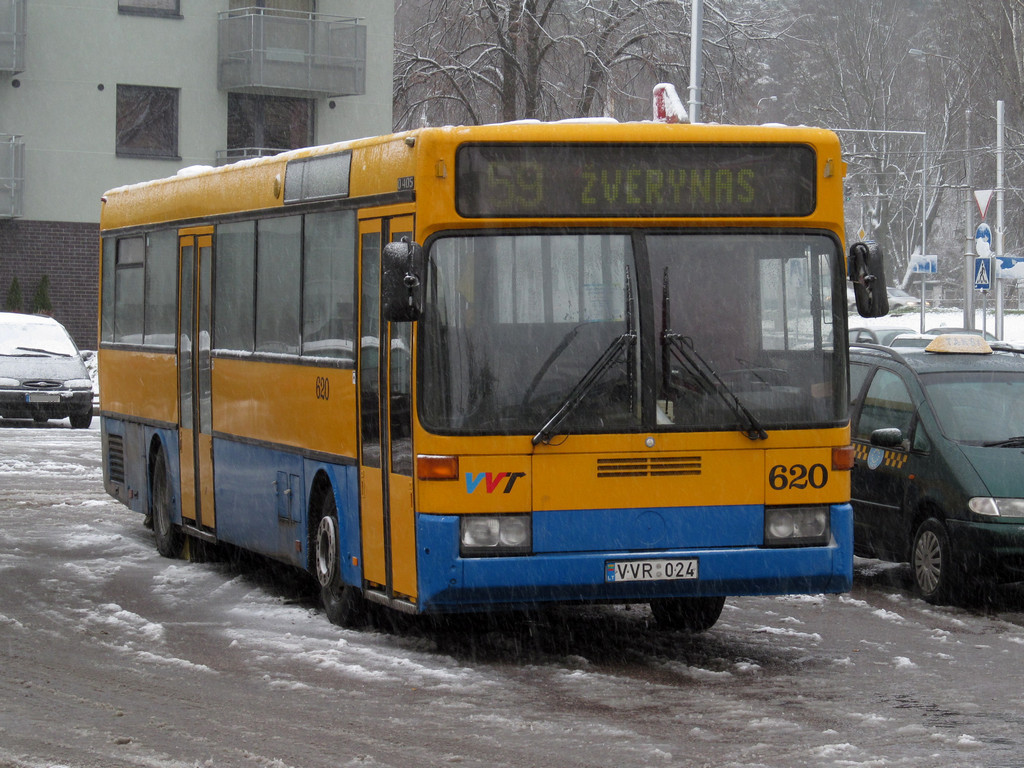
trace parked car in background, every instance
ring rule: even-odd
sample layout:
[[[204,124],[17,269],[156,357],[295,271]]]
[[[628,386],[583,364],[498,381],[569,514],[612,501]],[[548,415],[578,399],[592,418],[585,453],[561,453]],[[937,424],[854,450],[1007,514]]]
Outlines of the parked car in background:
[[[989,341],[996,341],[997,337],[993,334],[987,331],[982,331],[979,329],[968,329],[960,327],[951,327],[941,326],[932,328],[926,330],[925,333],[934,335],[947,334],[966,334],[982,336]]]
[[[932,340],[926,348],[901,351],[892,348],[851,346],[851,426],[856,460],[851,476],[856,555],[910,563],[916,590],[930,603],[950,602],[970,593],[966,588],[984,583],[1024,580],[1024,353],[996,352],[978,335],[942,335]]]
[[[0,313],[0,417],[7,419],[31,419],[40,423],[53,419],[69,418],[72,427],[81,429],[90,427],[93,415],[93,385],[89,373],[76,345],[62,325],[50,317],[15,313]]]
[[[909,333],[911,334],[900,334],[891,339],[888,346],[898,350],[903,350],[916,348],[921,349],[927,347],[937,336],[930,334]]]
[[[874,328],[860,327],[849,329],[849,343],[867,343],[887,345],[896,337],[902,335],[915,333],[915,329],[907,327],[878,327]]]

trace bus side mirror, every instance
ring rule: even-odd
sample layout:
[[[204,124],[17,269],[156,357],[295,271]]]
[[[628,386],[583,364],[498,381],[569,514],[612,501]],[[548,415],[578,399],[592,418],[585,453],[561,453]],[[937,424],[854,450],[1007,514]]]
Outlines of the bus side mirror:
[[[854,243],[850,248],[849,265],[849,273],[853,286],[858,313],[863,317],[881,317],[888,314],[889,307],[884,270],[884,259],[880,246],[872,241]]]
[[[418,244],[404,238],[400,241],[386,244],[382,254],[382,275],[381,282],[383,317],[390,322],[408,322],[418,320],[422,311],[423,297],[423,281],[425,264],[422,247]]]

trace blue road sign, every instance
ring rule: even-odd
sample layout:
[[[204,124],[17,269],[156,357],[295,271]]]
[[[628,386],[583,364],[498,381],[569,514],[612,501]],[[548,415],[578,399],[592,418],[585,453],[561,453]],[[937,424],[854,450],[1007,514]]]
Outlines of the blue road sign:
[[[991,228],[988,224],[984,222],[978,225],[975,236],[976,244],[976,251],[979,256],[986,257],[991,254],[992,236]]]
[[[937,273],[937,255],[934,254],[922,256],[918,254],[911,255],[911,272],[916,273],[933,274]]]
[[[991,286],[991,258],[980,256],[975,258],[974,286],[976,290],[990,290]]]

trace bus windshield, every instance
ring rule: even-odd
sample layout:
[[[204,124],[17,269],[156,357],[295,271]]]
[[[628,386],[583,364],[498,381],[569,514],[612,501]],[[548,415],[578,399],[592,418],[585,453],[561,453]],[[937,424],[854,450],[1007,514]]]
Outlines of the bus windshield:
[[[832,296],[844,297],[840,244],[823,234],[657,231],[565,233],[444,234],[428,244],[430,273],[421,331],[421,418],[427,428],[441,433],[560,434],[587,432],[676,430],[739,431],[763,438],[764,430],[838,424],[845,418],[846,375],[843,351],[834,349],[845,301],[833,302]],[[541,432],[556,413],[558,425]]]

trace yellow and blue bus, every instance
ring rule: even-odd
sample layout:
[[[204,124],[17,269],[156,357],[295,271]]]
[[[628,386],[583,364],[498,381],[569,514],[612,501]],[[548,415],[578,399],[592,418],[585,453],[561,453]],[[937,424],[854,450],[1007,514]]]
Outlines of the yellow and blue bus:
[[[311,148],[110,190],[102,202],[99,372],[105,488],[152,524],[160,554],[178,557],[187,541],[227,543],[303,569],[317,579],[329,620],[352,626],[370,602],[413,613],[480,611],[565,603],[646,603],[663,626],[703,630],[716,622],[726,596],[846,592],[852,580],[846,279],[843,212],[844,163],[834,133],[810,128],[570,121],[434,128]],[[871,281],[881,255],[857,243],[848,264],[866,314],[880,309]]]

